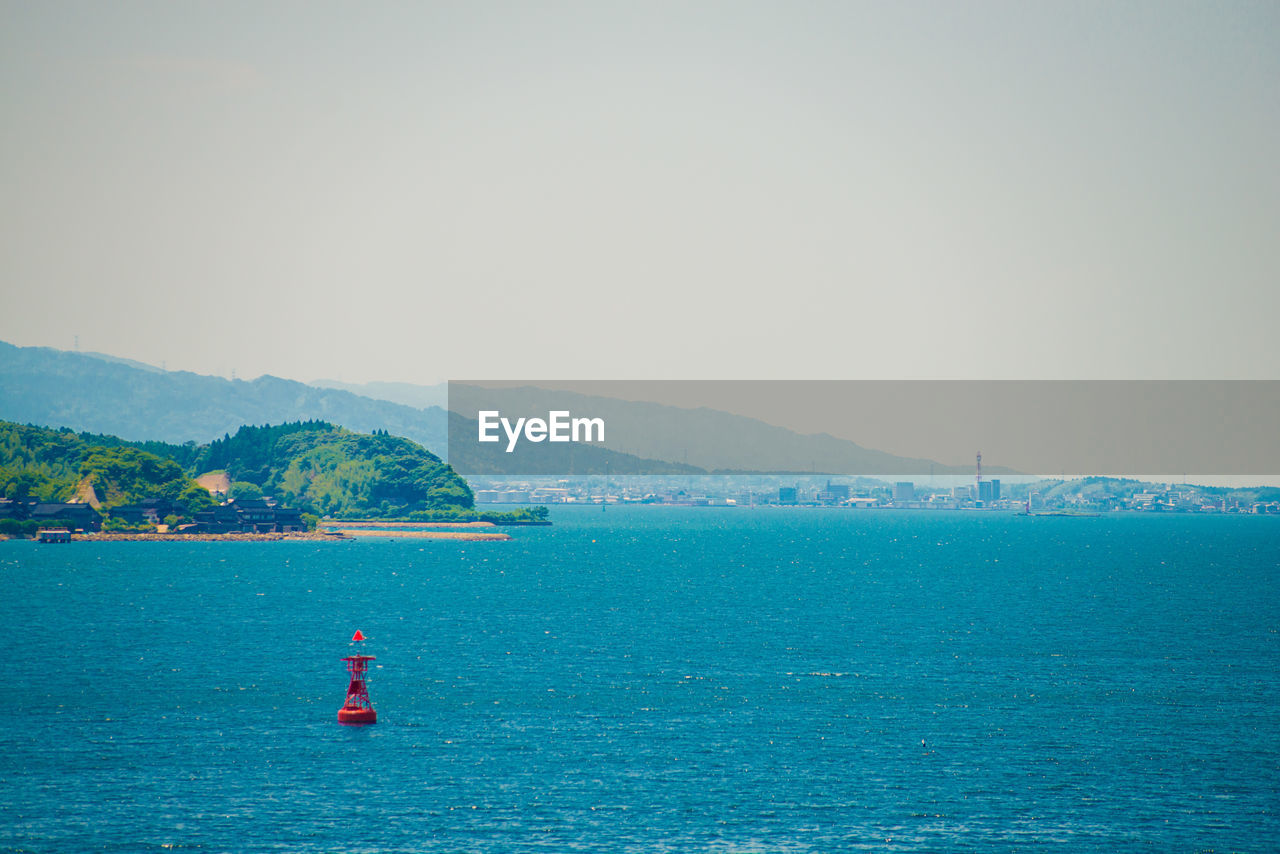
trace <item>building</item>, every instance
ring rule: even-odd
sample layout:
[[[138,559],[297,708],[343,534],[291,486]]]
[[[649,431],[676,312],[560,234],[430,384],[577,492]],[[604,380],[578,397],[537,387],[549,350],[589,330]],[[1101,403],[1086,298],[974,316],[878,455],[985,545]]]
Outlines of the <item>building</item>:
[[[66,528],[42,528],[37,531],[36,541],[39,543],[67,543],[71,542],[71,531]]]
[[[302,518],[302,510],[282,507],[269,497],[248,499],[233,499],[220,506],[194,514],[193,532],[204,533],[278,533],[305,530],[305,523]]]
[[[101,527],[101,516],[87,503],[38,503],[31,508],[28,518],[50,527],[64,526],[71,530],[99,531]]]
[[[186,506],[181,503],[161,498],[151,498],[134,505],[123,505],[111,508],[110,515],[114,518],[120,519],[130,524],[160,524],[169,515],[185,516],[187,512]]]
[[[234,506],[223,504],[208,510],[196,512],[193,517],[196,524],[195,531],[201,533],[232,533],[240,530],[238,514]]]
[[[275,517],[274,502],[266,498],[246,498],[244,499],[234,499],[228,503],[236,509],[242,530],[249,532],[268,533],[275,530]]]
[[[302,517],[302,510],[297,508],[276,507],[274,516],[275,530],[279,532],[298,531],[306,531],[306,525]]]
[[[914,493],[914,486],[913,482],[896,482],[894,485],[894,503],[912,501],[915,499]]]
[[[978,483],[978,499],[985,504],[993,503],[1000,500],[1001,484],[999,479],[983,480]]]

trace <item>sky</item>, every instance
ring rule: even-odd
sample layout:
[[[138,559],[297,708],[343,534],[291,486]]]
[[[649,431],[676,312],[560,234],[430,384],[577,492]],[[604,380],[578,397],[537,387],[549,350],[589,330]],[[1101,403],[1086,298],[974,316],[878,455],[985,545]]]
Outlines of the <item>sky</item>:
[[[1280,5],[1273,2],[639,2],[1,2],[0,18],[0,341],[98,351],[201,374],[430,383],[451,379],[1276,379],[1280,306]]]

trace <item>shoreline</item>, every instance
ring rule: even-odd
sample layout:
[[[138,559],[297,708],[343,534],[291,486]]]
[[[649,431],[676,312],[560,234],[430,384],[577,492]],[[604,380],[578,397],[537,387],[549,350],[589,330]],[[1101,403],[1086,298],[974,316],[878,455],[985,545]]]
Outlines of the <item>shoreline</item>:
[[[363,528],[355,529],[336,529],[335,534],[345,539],[378,538],[429,539],[476,541],[505,541],[513,539],[510,534],[497,532],[458,531],[387,530],[378,530]]]
[[[287,540],[336,541],[350,538],[342,534],[321,532],[225,533],[221,534],[203,533],[151,533],[129,532],[72,533],[71,542],[137,541],[142,542],[210,542],[215,541],[238,542],[261,542]]]
[[[118,532],[95,533],[78,533],[71,536],[70,542],[91,543],[114,542],[228,542],[255,543],[284,541],[349,542],[363,538],[432,539],[462,541],[509,541],[512,535],[495,532],[463,531],[416,531],[334,530],[320,532],[197,534]],[[0,541],[9,540],[36,542],[34,538],[14,538],[3,536]],[[60,543],[47,543],[43,545],[57,545]]]
[[[456,522],[419,522],[397,521],[361,520],[331,520],[325,521],[318,522],[318,527],[333,529],[360,528],[416,528],[439,527],[458,528],[495,527],[495,523],[484,521]]]

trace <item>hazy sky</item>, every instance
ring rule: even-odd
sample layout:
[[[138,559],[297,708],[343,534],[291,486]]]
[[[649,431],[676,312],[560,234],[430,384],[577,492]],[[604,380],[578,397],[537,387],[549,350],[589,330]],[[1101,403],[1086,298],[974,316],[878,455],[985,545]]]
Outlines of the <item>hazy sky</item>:
[[[285,3],[112,2],[0,4],[0,340],[101,351],[200,373],[425,382],[456,378],[1275,378],[1280,348],[1280,3],[1069,2]]]

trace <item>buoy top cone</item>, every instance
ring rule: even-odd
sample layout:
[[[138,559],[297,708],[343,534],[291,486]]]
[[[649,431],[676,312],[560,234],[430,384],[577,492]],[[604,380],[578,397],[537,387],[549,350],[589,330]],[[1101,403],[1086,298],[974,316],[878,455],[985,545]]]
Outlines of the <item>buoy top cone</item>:
[[[360,641],[364,641],[365,637],[360,630],[356,630],[352,638],[352,642]]]

